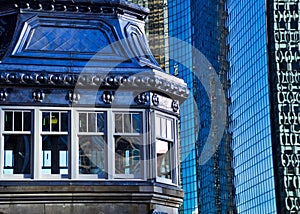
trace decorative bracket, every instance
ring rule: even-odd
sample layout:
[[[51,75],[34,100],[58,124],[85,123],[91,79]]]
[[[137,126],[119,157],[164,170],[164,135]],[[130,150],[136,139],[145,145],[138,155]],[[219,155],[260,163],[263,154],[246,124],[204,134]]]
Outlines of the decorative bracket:
[[[114,99],[114,94],[110,91],[104,91],[101,97],[102,101],[106,104],[111,104]]]
[[[80,99],[80,93],[78,92],[73,91],[69,91],[67,96],[66,99],[70,101],[68,102],[74,103],[78,103],[78,102]]]
[[[1,89],[0,90],[0,101],[2,102],[6,100],[8,95],[6,91],[7,90]]]
[[[139,104],[146,104],[147,103],[149,99],[147,93],[146,94],[145,92],[140,94],[135,98],[135,102]]]
[[[45,96],[44,92],[42,90],[36,89],[34,92],[33,90],[32,97],[35,102],[42,102]]]
[[[179,105],[178,101],[174,100],[173,100],[172,104],[172,108],[174,112],[177,112],[179,109]]]
[[[152,99],[153,104],[154,106],[158,106],[159,104],[159,98],[157,94],[153,94]]]

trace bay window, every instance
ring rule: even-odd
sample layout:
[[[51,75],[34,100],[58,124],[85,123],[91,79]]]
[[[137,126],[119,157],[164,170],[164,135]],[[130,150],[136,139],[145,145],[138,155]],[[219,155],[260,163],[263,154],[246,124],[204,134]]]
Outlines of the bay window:
[[[101,180],[122,179],[137,179],[142,180],[156,178],[158,182],[173,183],[178,183],[177,172],[177,159],[175,154],[177,150],[176,130],[177,118],[166,114],[157,112],[153,114],[141,109],[134,109],[127,111],[120,109],[75,108],[43,107],[2,107],[0,111],[0,159],[0,179],[32,179],[36,180],[43,179],[74,179],[78,180],[95,179]],[[147,124],[145,118],[153,116],[155,130]],[[154,143],[148,143],[150,136],[154,137]]]
[[[144,110],[125,112],[120,111],[115,112],[111,109],[107,109],[61,108],[37,107],[33,108],[27,107],[4,107],[0,109],[0,148],[2,148],[0,152],[0,178],[13,179],[25,178],[30,179],[120,179],[128,178],[131,179],[144,179],[144,161],[145,151],[143,132],[143,120]]]

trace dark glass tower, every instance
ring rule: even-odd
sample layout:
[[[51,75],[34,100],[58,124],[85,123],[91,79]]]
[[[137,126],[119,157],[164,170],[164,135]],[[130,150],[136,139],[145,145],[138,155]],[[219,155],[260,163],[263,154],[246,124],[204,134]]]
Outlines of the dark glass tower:
[[[300,67],[299,63],[300,57],[300,6],[299,1],[283,0],[269,0],[267,3],[267,28],[270,30],[267,32],[268,44],[268,58],[270,90],[271,116],[272,145],[274,166],[275,182],[275,187],[277,210],[278,213],[298,213],[300,209],[300,182],[299,172],[300,138],[300,89],[299,85]]]

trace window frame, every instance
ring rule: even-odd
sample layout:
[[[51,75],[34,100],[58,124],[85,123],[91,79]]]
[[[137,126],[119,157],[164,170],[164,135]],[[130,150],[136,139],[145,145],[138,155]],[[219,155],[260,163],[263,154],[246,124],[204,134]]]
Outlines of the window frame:
[[[37,171],[37,178],[40,179],[66,179],[70,178],[71,166],[72,161],[71,150],[71,135],[72,131],[71,126],[71,112],[72,110],[68,108],[56,108],[50,107],[44,108],[46,107],[42,107],[35,110],[37,112],[36,119],[35,117],[33,121],[39,121],[41,126],[37,126],[40,124],[38,123],[33,124],[38,127],[37,128],[38,132],[34,134],[35,138],[39,140],[34,142],[35,145],[37,149],[35,154],[33,154],[34,160],[37,157],[42,158],[43,156],[43,152],[42,148],[43,144],[43,135],[57,136],[60,135],[67,136],[68,141],[67,148],[67,167],[68,173],[66,174],[43,174],[42,171],[42,166],[41,159],[38,159],[37,163],[35,165],[35,171]],[[49,112],[68,113],[68,116],[69,120],[67,121],[69,130],[67,131],[54,131],[50,130],[48,133],[48,131],[44,131],[42,130],[43,116],[43,112]]]
[[[108,140],[107,142],[108,137],[107,130],[109,121],[108,118],[108,111],[104,109],[98,110],[100,109],[96,109],[92,110],[90,108],[88,109],[75,109],[74,114],[75,121],[79,122],[80,116],[78,116],[82,113],[88,113],[86,114],[93,113],[104,113],[105,117],[106,123],[104,126],[104,131],[102,132],[89,132],[88,127],[86,132],[81,132],[80,129],[79,124],[76,124],[74,128],[74,135],[75,135],[73,139],[75,139],[73,142],[75,149],[73,149],[72,153],[75,161],[72,161],[77,163],[73,164],[72,170],[73,178],[78,179],[93,180],[91,179],[103,180],[107,180],[108,178],[108,158],[109,154],[108,145]],[[80,166],[79,161],[79,137],[82,136],[103,136],[103,138],[106,144],[104,147],[104,169],[107,175],[103,178],[99,177],[98,174],[80,174],[79,169]]]
[[[129,180],[132,179],[136,180],[140,179],[145,180],[146,178],[146,168],[145,163],[147,147],[146,146],[146,138],[144,135],[146,134],[145,129],[146,131],[145,123],[146,119],[145,118],[145,110],[135,109],[113,109],[112,114],[112,123],[113,121],[112,130],[112,143],[109,148],[112,148],[112,159],[113,161],[111,169],[112,169],[109,173],[111,174],[113,178],[118,179],[125,179]],[[117,174],[115,171],[116,167],[115,166],[115,154],[116,136],[132,137],[136,137],[141,138],[140,153],[140,174]],[[141,114],[141,130],[139,133],[129,132],[117,132],[116,129],[115,115],[118,114],[135,114],[133,113],[140,114]],[[122,123],[122,130],[123,128],[123,124],[125,123]],[[130,126],[131,130],[132,126]]]
[[[153,130],[154,135],[153,137],[154,141],[153,146],[153,151],[155,151],[155,161],[153,169],[154,169],[154,174],[156,178],[156,181],[169,184],[178,185],[179,177],[179,164],[177,155],[179,150],[178,145],[179,147],[178,138],[178,118],[175,116],[158,111],[155,111],[153,120],[155,125],[152,127],[155,127],[155,130]],[[169,158],[170,166],[171,171],[170,172],[171,178],[165,178],[158,176],[158,172],[157,153],[157,144],[156,146],[157,141],[161,141],[166,142],[169,144],[173,144],[169,150],[170,154]],[[171,138],[167,138],[168,134],[166,134],[166,137],[162,136],[157,133],[158,130],[162,131],[162,127],[158,127],[158,123],[157,118],[163,118],[167,120],[171,120],[172,121],[171,134]],[[161,124],[161,120],[159,120],[160,122]]]
[[[0,119],[1,117],[0,126],[0,130],[1,134],[0,139],[0,155],[1,159],[0,168],[0,177],[4,179],[28,179],[32,178],[33,174],[33,158],[32,160],[33,152],[33,134],[34,134],[32,121],[33,115],[33,110],[29,109],[17,108],[10,108],[4,107],[0,109]],[[30,166],[30,173],[28,174],[5,174],[4,171],[4,160],[5,154],[4,156],[5,150],[5,135],[30,135],[30,158],[29,162]],[[5,112],[31,112],[31,121],[30,126],[31,124],[31,130],[29,131],[22,131],[24,130],[18,131],[14,131],[13,125],[11,131],[5,131],[5,122],[2,123],[2,119],[3,121],[5,117]],[[24,125],[25,124],[22,124],[22,130]],[[14,121],[11,122],[14,124]],[[22,117],[23,119],[23,114]]]

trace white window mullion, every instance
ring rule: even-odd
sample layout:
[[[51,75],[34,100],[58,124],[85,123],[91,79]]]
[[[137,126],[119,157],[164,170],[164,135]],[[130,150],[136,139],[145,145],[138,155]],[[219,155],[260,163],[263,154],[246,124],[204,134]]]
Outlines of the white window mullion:
[[[179,169],[179,164],[178,155],[177,155],[179,150],[178,145],[179,147],[179,141],[177,133],[179,133],[178,126],[178,120],[176,120],[178,119],[174,120],[174,126],[173,124],[174,130],[172,133],[172,134],[174,141],[174,147],[175,149],[173,154],[174,160],[175,167],[174,165],[175,172],[173,173],[175,173],[174,180],[173,182],[178,185],[179,177],[180,176]]]
[[[35,109],[33,112],[33,136],[33,153],[32,157],[33,169],[33,178],[35,179],[39,179],[41,175],[41,161],[42,153],[41,155],[42,147],[42,138],[41,140],[42,124],[41,125],[39,121],[41,121],[41,115],[42,113],[39,109]]]
[[[78,178],[79,170],[78,171],[79,165],[79,159],[78,150],[79,152],[78,138],[77,134],[79,131],[79,124],[77,124],[77,122],[79,123],[79,117],[76,111],[72,109],[70,117],[71,122],[70,126],[70,130],[72,130],[70,134],[70,143],[71,141],[69,149],[71,154],[69,160],[70,161],[69,164],[71,172],[71,179],[75,179]]]
[[[148,161],[146,160],[149,160],[147,156],[148,146],[147,142],[147,138],[148,138],[146,133],[149,133],[147,129],[147,126],[146,121],[148,121],[149,117],[149,115],[145,113],[143,114],[142,115],[142,125],[141,123],[142,131],[142,144],[141,146],[143,150],[142,156],[143,161],[141,161],[141,169],[142,179],[146,180],[147,178],[147,168],[146,164]]]
[[[106,163],[107,161],[107,167],[108,179],[112,179],[114,178],[115,168],[115,152],[114,139],[113,135],[115,131],[114,130],[113,122],[115,119],[113,114],[111,110],[107,111],[107,158]]]

